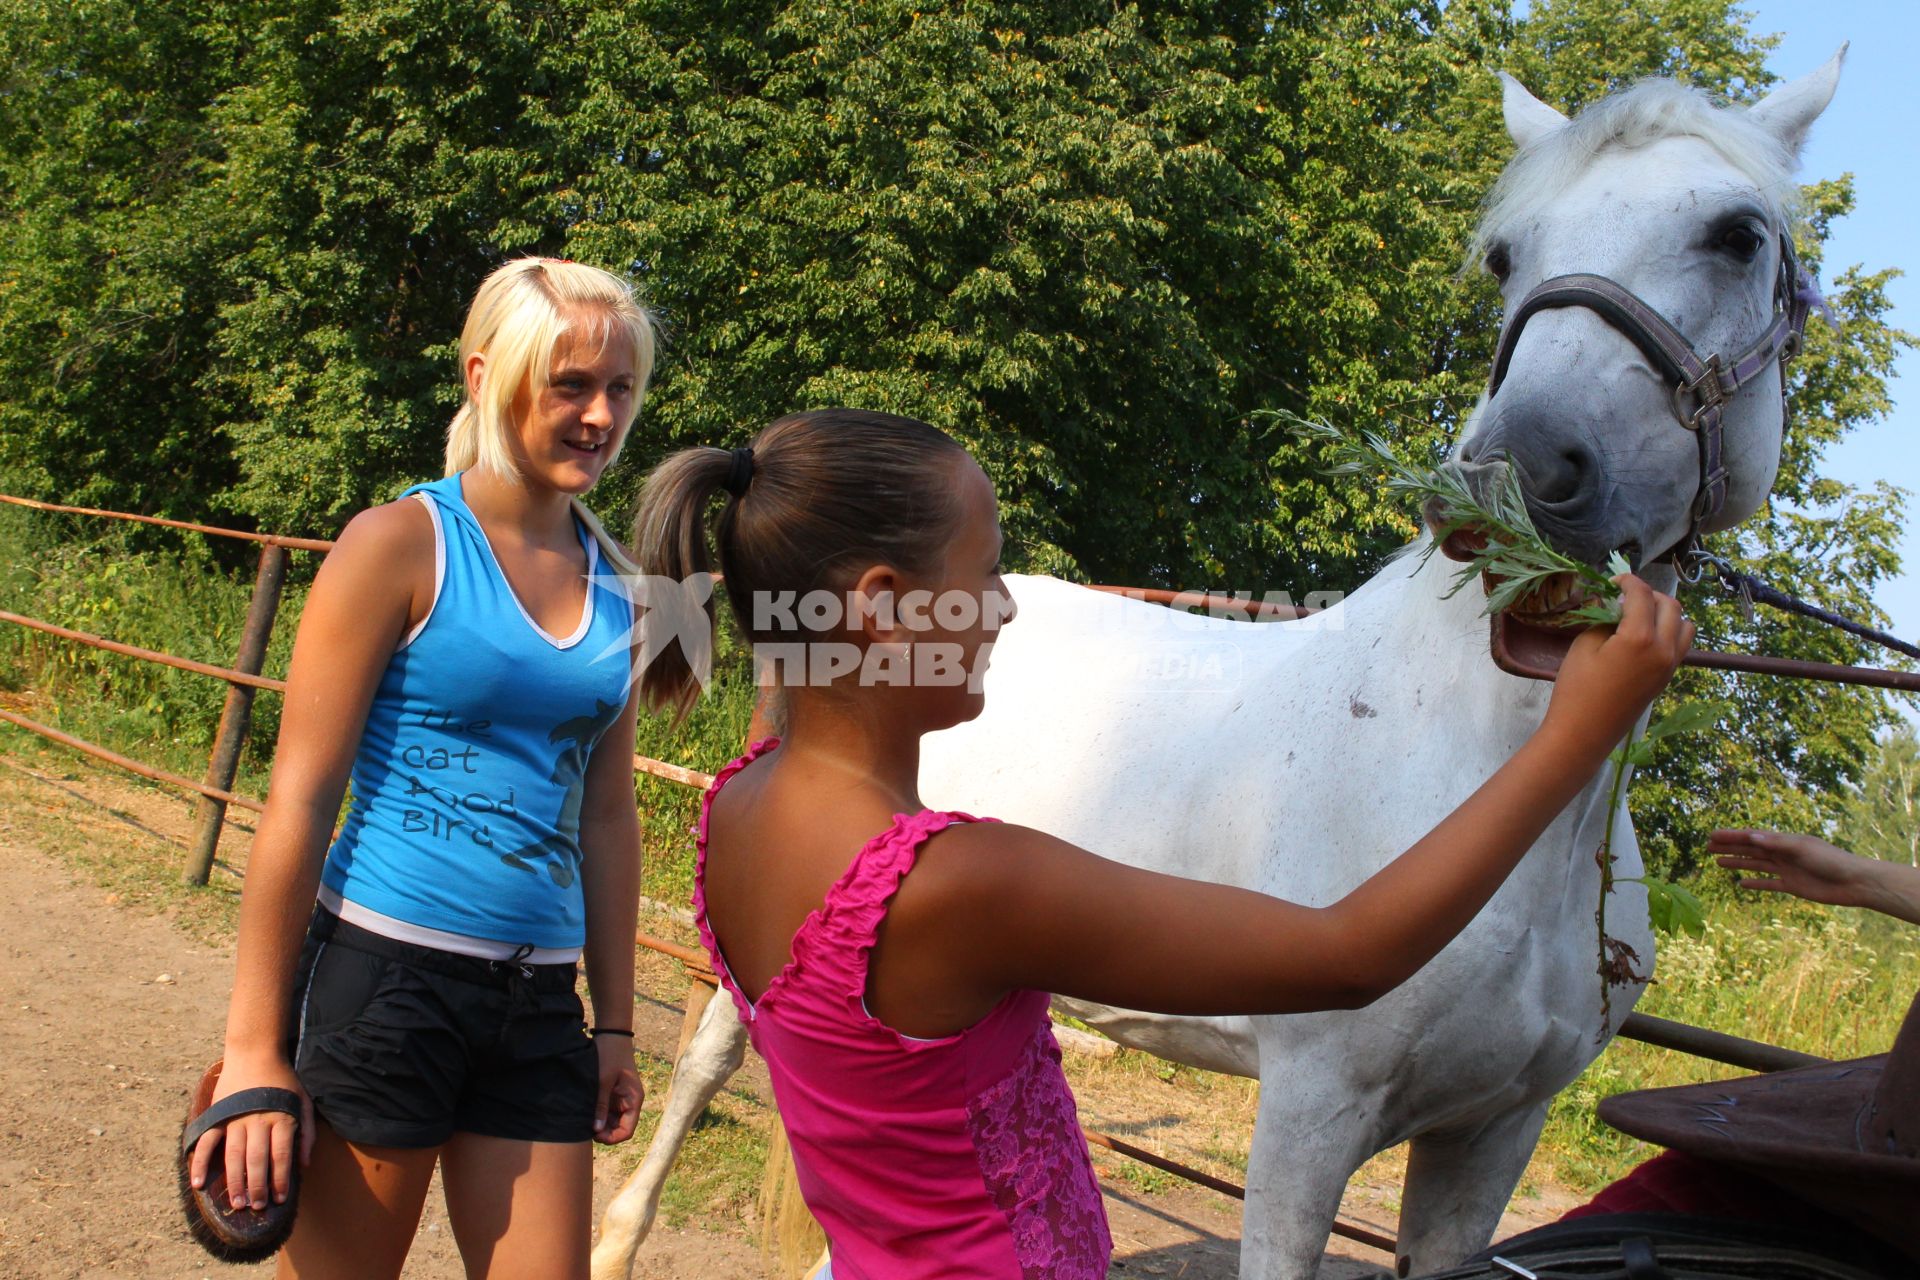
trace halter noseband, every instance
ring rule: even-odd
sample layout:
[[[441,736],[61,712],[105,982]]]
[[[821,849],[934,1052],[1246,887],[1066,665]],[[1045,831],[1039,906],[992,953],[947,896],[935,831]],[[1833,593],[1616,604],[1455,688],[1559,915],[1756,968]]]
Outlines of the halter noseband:
[[[1783,233],[1772,320],[1762,335],[1741,354],[1729,360],[1716,353],[1702,359],[1686,336],[1650,305],[1610,278],[1592,274],[1568,274],[1547,279],[1525,296],[1508,321],[1498,346],[1489,381],[1489,398],[1497,394],[1506,377],[1517,342],[1529,319],[1543,309],[1579,306],[1592,311],[1635,344],[1651,360],[1671,386],[1670,404],[1681,425],[1697,435],[1701,481],[1691,508],[1688,532],[1677,545],[1659,558],[1673,557],[1677,562],[1697,545],[1702,525],[1723,510],[1729,474],[1723,461],[1723,411],[1731,397],[1772,365],[1779,364],[1784,415],[1787,363],[1799,352],[1812,299],[1812,280],[1801,270],[1791,235]]]

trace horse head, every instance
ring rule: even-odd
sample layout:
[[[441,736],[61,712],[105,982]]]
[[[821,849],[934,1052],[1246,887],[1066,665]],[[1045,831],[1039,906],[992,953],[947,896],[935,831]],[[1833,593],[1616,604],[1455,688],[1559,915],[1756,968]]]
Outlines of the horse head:
[[[1519,150],[1491,193],[1470,253],[1498,280],[1508,316],[1489,388],[1469,419],[1452,465],[1479,491],[1512,466],[1542,536],[1569,554],[1596,565],[1620,549],[1637,568],[1707,532],[1733,526],[1760,507],[1775,480],[1784,426],[1784,360],[1793,354],[1813,291],[1794,258],[1789,223],[1794,170],[1808,129],[1833,96],[1845,47],[1821,68],[1747,108],[1714,106],[1704,93],[1669,80],[1650,80],[1594,103],[1570,120],[1504,74],[1504,120]]]

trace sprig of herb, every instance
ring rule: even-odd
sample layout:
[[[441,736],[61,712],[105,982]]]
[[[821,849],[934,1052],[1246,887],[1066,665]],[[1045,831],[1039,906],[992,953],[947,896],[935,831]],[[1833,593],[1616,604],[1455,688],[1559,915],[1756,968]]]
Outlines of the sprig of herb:
[[[1606,906],[1609,893],[1616,883],[1640,883],[1647,889],[1649,918],[1657,932],[1702,935],[1705,929],[1705,908],[1697,897],[1681,885],[1647,873],[1637,877],[1614,877],[1612,844],[1616,815],[1629,768],[1652,765],[1663,739],[1715,726],[1731,709],[1723,703],[1688,702],[1651,724],[1643,734],[1632,735],[1609,755],[1612,776],[1602,840],[1594,855],[1602,877],[1595,915],[1602,1012],[1601,1039],[1605,1039],[1610,1021],[1610,995],[1612,987],[1650,980],[1650,975],[1633,969],[1640,959],[1631,946],[1607,933]]]
[[[1618,587],[1609,576],[1632,571],[1617,551],[1609,559],[1607,574],[1566,556],[1546,543],[1531,521],[1515,468],[1508,467],[1483,501],[1456,473],[1409,463],[1398,455],[1381,435],[1367,431],[1355,434],[1280,410],[1270,414],[1301,438],[1329,445],[1333,461],[1327,474],[1364,476],[1423,509],[1436,505],[1442,520],[1422,555],[1429,558],[1449,536],[1462,531],[1477,536],[1479,544],[1455,574],[1449,598],[1486,573],[1491,582],[1484,610],[1492,615],[1510,608],[1561,574],[1573,575],[1591,598],[1567,614],[1568,621],[1601,626],[1619,622]]]
[[[1617,778],[1627,769],[1653,765],[1662,740],[1681,734],[1714,728],[1729,712],[1731,707],[1721,702],[1687,702],[1652,724],[1640,735],[1631,737],[1609,756]],[[1693,893],[1677,883],[1647,874],[1619,879],[1617,883],[1641,883],[1649,894],[1649,913],[1656,930],[1665,933],[1704,934],[1705,923],[1704,906]],[[1611,862],[1612,814],[1610,810],[1602,847]]]

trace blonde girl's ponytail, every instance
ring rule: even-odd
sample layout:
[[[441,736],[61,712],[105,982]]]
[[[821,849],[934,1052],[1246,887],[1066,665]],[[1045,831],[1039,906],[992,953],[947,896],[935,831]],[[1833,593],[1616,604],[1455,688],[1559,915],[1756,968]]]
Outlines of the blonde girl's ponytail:
[[[634,523],[634,560],[646,597],[635,602],[646,613],[641,623],[642,652],[648,661],[640,677],[641,700],[651,710],[672,709],[680,719],[691,709],[710,674],[715,632],[715,611],[711,593],[691,584],[697,575],[713,574],[706,522],[708,504],[723,489],[734,466],[734,453],[723,449],[702,447],[684,450],[669,457],[650,474],[643,489]],[[698,597],[704,617],[704,642],[694,654],[688,652],[690,618],[682,603]]]

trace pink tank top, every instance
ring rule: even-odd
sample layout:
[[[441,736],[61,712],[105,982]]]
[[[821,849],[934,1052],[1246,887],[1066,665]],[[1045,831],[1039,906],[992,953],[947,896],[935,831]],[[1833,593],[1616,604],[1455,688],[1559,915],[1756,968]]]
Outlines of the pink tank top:
[[[1103,1206],[1050,1025],[1046,992],[1014,991],[981,1021],[956,1034],[928,1041],[901,1036],[867,1013],[865,1000],[869,954],[888,905],[927,839],[953,823],[981,821],[963,814],[928,811],[901,816],[866,844],[793,938],[791,959],[752,1005],[732,979],[707,918],[704,876],[712,799],[735,773],[778,744],[769,738],[721,771],[706,796],[698,829],[694,909],[700,937],[769,1071],[805,1201],[829,1239],[834,1280],[1102,1280],[1112,1248]]]

